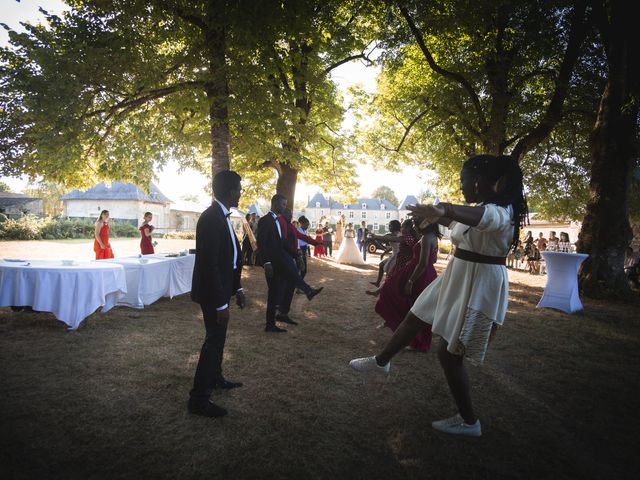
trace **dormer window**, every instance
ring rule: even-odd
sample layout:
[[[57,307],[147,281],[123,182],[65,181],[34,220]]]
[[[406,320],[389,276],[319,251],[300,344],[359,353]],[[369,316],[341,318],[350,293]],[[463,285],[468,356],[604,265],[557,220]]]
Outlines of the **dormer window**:
[[[380,208],[382,209],[380,210],[385,210],[385,204],[381,204]]]
[[[315,205],[316,208],[319,208],[320,206],[320,202],[316,202]]]
[[[348,209],[348,204],[345,203],[343,206],[345,210]]]
[[[367,204],[366,203],[362,203],[361,206],[364,211],[367,207]]]

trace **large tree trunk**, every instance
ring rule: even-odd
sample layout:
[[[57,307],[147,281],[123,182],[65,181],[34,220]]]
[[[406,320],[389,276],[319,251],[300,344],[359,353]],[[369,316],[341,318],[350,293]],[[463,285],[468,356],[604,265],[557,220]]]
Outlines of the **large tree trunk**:
[[[293,211],[295,192],[297,182],[298,170],[295,169],[283,163],[279,164],[277,184],[277,193],[286,196],[288,207]]]
[[[209,104],[210,133],[212,148],[211,156],[212,160],[212,179],[220,170],[230,169],[230,138],[228,108],[229,89],[228,84],[226,60],[226,21],[225,2],[218,0],[210,0],[208,4],[208,30],[206,34],[206,40],[210,72],[210,80],[206,83],[205,88]]]
[[[621,7],[623,2],[613,1],[609,15],[602,15],[601,35],[606,46],[608,69],[608,80],[600,103],[597,120],[590,139],[592,166],[590,189],[590,198],[577,245],[577,251],[590,255],[583,265],[579,276],[580,286],[587,296],[605,296],[623,297],[630,293],[623,269],[624,255],[632,237],[632,233],[629,222],[628,199],[637,130],[638,102],[632,98],[638,79],[638,57],[634,50],[638,47],[632,43],[630,13]]]

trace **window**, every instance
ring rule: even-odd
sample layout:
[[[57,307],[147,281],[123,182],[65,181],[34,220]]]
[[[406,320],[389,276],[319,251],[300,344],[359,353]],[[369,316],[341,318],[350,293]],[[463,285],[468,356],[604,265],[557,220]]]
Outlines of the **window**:
[[[385,210],[385,206],[383,202],[380,207],[381,210]]]
[[[367,218],[366,213],[366,211],[362,211],[361,216],[362,219],[366,219]]]
[[[388,221],[391,217],[391,212],[386,212],[386,218]]]
[[[337,215],[340,216],[342,215],[342,211],[338,210]]]
[[[323,216],[324,216],[324,210],[320,210],[320,215]]]
[[[348,204],[345,203],[343,206],[345,210],[348,209]]]
[[[316,208],[319,208],[320,206],[320,202],[316,202],[315,205]]]
[[[352,219],[354,218],[354,213],[353,211],[349,211],[349,218]]]
[[[364,211],[367,207],[367,204],[363,202],[361,205],[361,206]]]
[[[374,232],[378,232],[379,230],[379,224],[376,222],[374,222]]]

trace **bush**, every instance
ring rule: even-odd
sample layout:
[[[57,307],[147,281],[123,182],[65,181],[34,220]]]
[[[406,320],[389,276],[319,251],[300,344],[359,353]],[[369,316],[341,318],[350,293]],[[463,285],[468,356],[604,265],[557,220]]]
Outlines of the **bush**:
[[[0,224],[0,239],[13,240],[33,240],[41,238],[40,235],[40,221],[36,216],[28,215],[16,220],[12,219],[8,219]]]
[[[439,252],[442,254],[450,254],[452,250],[452,245],[449,243],[447,243],[439,242]]]
[[[129,223],[117,223],[113,221],[109,223],[110,227],[110,236],[114,238],[123,237],[131,238],[132,237],[136,237],[140,235],[139,230],[137,227]],[[93,237],[93,230],[92,235]]]
[[[94,237],[95,225],[91,220],[83,219],[60,218],[54,219],[50,217],[44,218],[38,218],[31,215],[27,215],[16,220],[10,219],[0,223],[0,240],[33,240],[44,239],[48,240],[61,239],[89,239]],[[138,229],[133,225],[126,223],[119,223],[112,221],[110,225],[110,237],[114,238],[123,237],[135,237],[139,235]]]
[[[162,238],[171,239],[196,240],[195,239],[195,231],[182,231],[178,232],[169,232],[162,235]]]

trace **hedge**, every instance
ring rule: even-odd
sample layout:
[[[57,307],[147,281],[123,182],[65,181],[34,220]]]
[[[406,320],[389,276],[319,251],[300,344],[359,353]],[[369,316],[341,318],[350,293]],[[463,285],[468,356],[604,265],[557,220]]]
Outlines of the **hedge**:
[[[93,238],[95,228],[94,223],[89,220],[84,220],[65,218],[54,219],[50,217],[40,218],[31,215],[27,215],[18,219],[8,219],[0,224],[0,240],[51,240],[58,239]],[[139,230],[132,224],[110,221],[110,238],[127,237],[135,237],[139,236]]]

